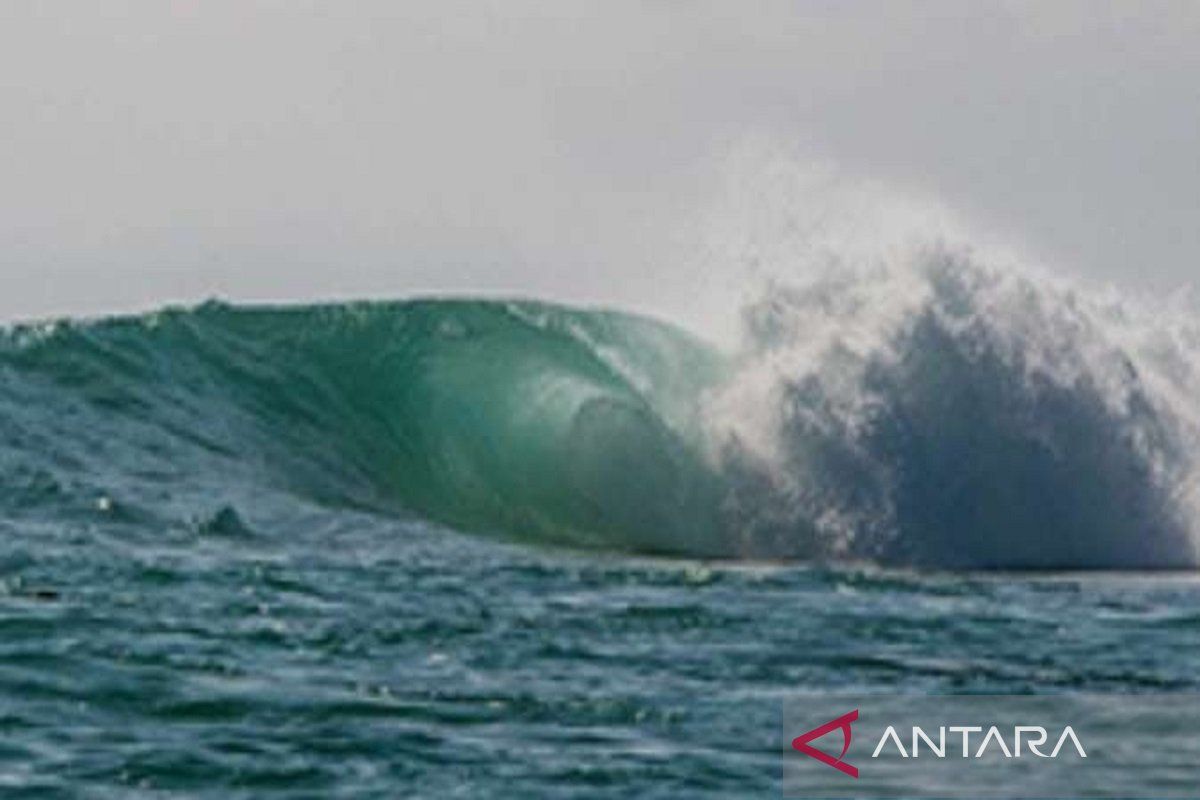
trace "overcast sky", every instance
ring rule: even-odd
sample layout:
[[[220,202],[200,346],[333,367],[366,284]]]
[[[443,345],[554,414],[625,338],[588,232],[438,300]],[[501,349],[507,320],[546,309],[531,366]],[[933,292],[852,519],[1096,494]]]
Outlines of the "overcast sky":
[[[519,2],[252,2],[248,0],[33,2],[0,3],[0,319],[120,311],[209,297],[272,300],[496,291],[672,311],[726,268],[695,248],[731,192],[770,205],[796,201],[744,166],[747,152],[794,153],[898,190],[925,194],[1070,272],[1159,292],[1200,280],[1200,3],[864,3]]]

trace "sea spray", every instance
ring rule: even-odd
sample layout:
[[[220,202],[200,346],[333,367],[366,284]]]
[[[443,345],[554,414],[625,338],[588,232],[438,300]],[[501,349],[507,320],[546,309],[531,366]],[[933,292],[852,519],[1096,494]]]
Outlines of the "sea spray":
[[[731,487],[728,522],[746,553],[868,559],[952,567],[1164,567],[1196,564],[1195,454],[1199,428],[1196,409],[1198,352],[1186,318],[1152,317],[1134,307],[1029,273],[979,264],[969,251],[935,247],[915,249],[905,258],[855,269],[845,265],[774,285],[745,310],[746,346],[736,375],[707,399],[710,428]]]

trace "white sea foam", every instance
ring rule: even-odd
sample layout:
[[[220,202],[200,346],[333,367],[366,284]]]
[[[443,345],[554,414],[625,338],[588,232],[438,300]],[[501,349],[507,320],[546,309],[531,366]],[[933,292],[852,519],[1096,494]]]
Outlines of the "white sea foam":
[[[1196,564],[1200,496],[1196,456],[1200,430],[1200,331],[1193,305],[1181,300],[1169,307],[1082,285],[1025,261],[1016,250],[970,235],[966,226],[933,203],[894,195],[875,183],[851,180],[828,167],[805,167],[759,155],[756,168],[766,177],[760,194],[736,195],[728,222],[741,233],[724,237],[732,263],[741,259],[756,293],[743,307],[737,375],[706,400],[705,412],[714,458],[735,477],[727,508],[745,550],[758,553],[816,553],[962,565],[1054,566],[1071,565],[1162,566]]]

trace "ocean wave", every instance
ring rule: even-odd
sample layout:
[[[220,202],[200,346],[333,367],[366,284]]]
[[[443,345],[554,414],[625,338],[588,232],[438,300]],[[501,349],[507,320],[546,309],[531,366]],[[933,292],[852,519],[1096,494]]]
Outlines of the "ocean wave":
[[[1151,568],[1196,566],[1199,333],[1188,315],[1147,315],[1132,304],[1057,282],[978,264],[967,254],[934,247],[898,263],[773,283],[744,310],[745,345],[726,355],[672,326],[628,314],[499,301],[424,301],[283,308],[241,308],[216,303],[131,318],[9,328],[0,343],[0,514],[10,521],[78,520],[99,507],[152,509],[122,524],[176,519],[183,529],[237,507],[247,530],[261,531],[252,511],[267,495],[402,516],[534,542],[707,557],[851,559],[952,568]]]

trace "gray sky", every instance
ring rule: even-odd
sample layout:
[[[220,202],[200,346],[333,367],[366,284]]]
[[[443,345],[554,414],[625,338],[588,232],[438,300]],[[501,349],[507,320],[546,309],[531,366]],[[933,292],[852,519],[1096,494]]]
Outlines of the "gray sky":
[[[933,197],[1066,269],[1097,279],[1161,292],[1200,279],[1200,3],[877,3],[500,2],[250,2],[246,0],[34,2],[7,0],[0,7],[0,319],[127,310],[210,297],[275,300],[461,292],[511,293],[684,312],[701,285],[715,285],[739,269],[697,253],[730,190],[729,168],[752,141],[834,164],[850,174]],[[748,171],[736,177],[737,191],[767,204],[790,202]]]

